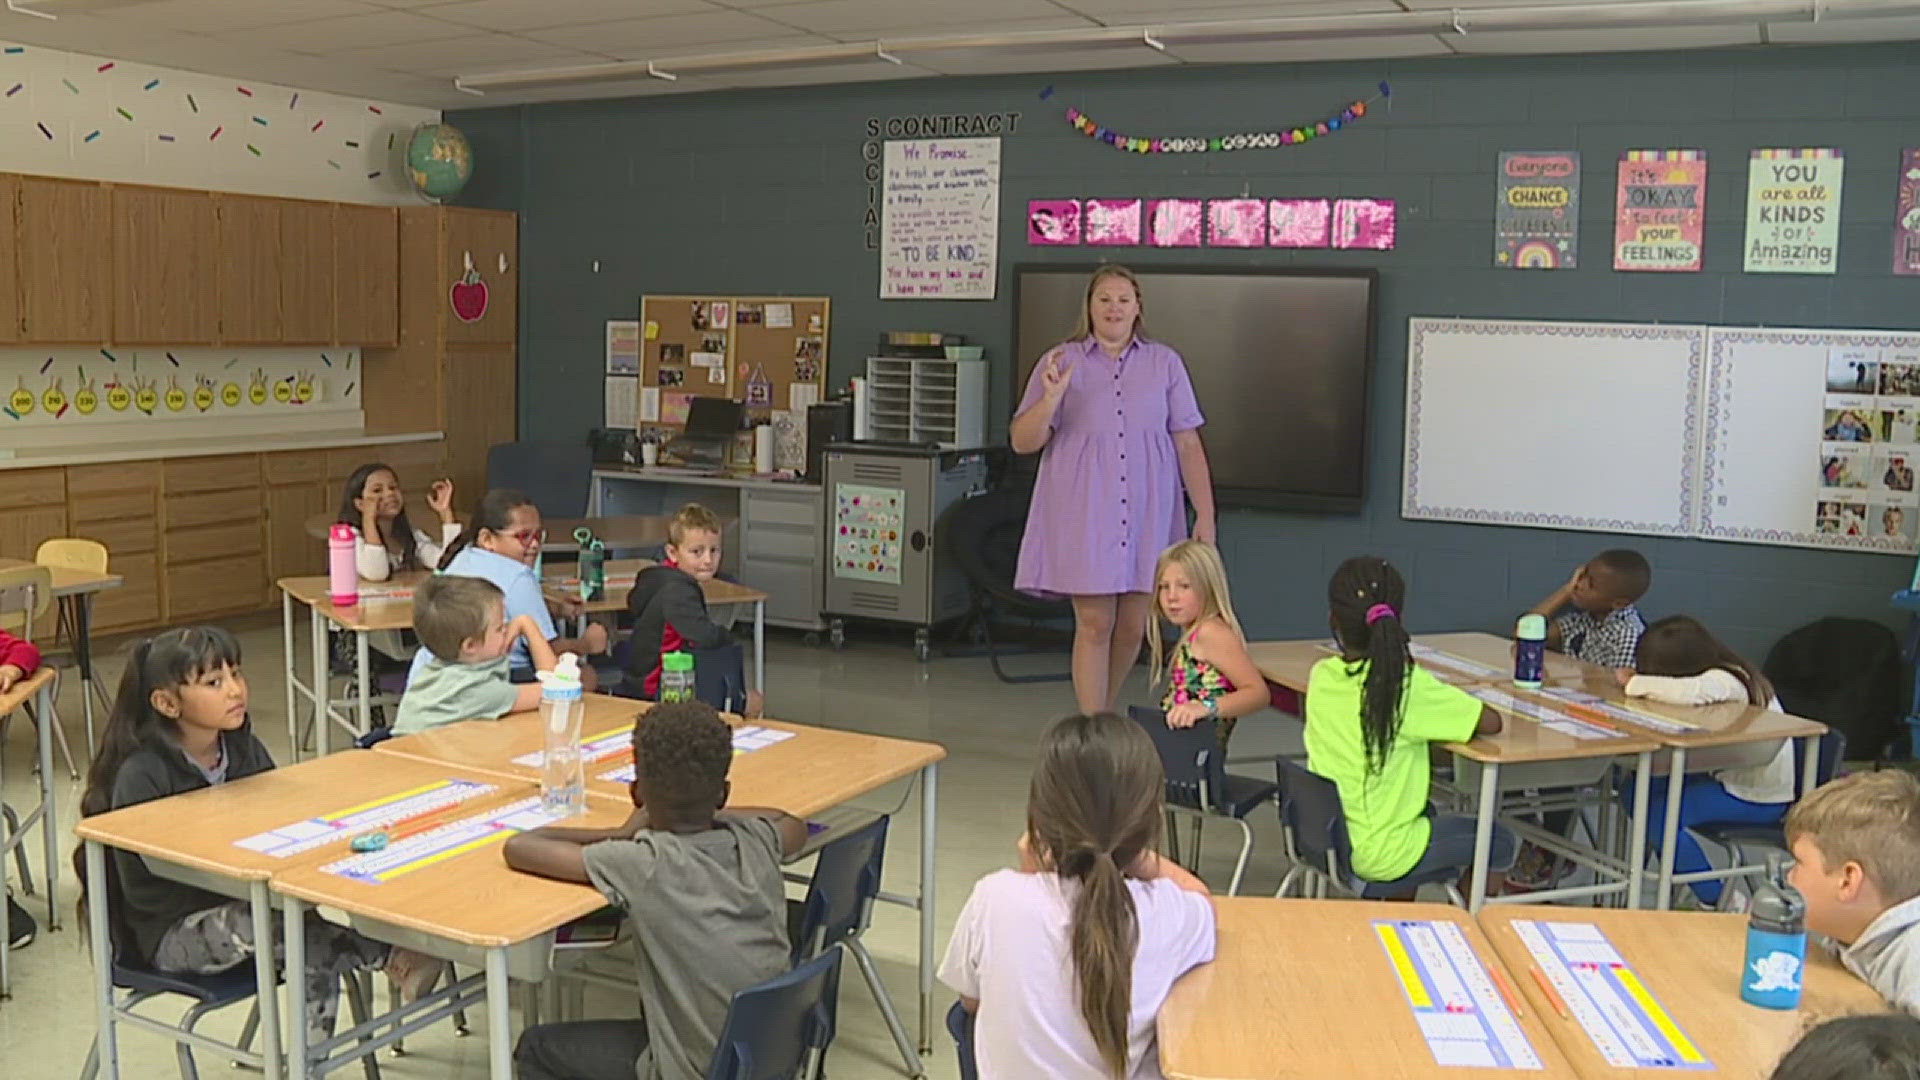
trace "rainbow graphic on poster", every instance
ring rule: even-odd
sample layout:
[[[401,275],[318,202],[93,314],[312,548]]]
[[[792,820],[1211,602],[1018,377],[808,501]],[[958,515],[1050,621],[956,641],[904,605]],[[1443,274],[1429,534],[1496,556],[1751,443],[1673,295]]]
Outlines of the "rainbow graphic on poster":
[[[1571,269],[1577,266],[1580,165],[1578,151],[1509,151],[1499,154],[1494,259],[1497,267],[1515,269]]]

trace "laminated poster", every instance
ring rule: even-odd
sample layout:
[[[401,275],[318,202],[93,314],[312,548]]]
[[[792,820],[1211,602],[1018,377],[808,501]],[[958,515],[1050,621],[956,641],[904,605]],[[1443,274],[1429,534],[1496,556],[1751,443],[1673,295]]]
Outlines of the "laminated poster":
[[[1697,272],[1701,269],[1707,161],[1698,150],[1631,150],[1624,153],[1619,163],[1614,256],[1615,271]]]
[[[1791,273],[1832,274],[1836,271],[1844,161],[1840,150],[1829,148],[1759,149],[1752,151],[1749,174],[1744,270],[1749,273]]]
[[[1509,151],[1498,154],[1494,260],[1497,267],[1516,269],[1571,269],[1577,266],[1580,174],[1580,157],[1578,151]]]
[[[1897,186],[1897,195],[1893,241],[1893,272],[1897,275],[1920,275],[1920,149],[1908,148],[1903,151]]]

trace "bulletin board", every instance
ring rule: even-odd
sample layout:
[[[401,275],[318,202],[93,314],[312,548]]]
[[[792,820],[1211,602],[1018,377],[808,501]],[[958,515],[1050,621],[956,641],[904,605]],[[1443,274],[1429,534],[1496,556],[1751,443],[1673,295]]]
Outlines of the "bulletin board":
[[[678,428],[684,424],[687,404],[696,396],[724,397],[744,402],[750,419],[778,420],[778,412],[804,413],[807,406],[819,401],[826,381],[831,301],[828,297],[709,295],[647,295],[641,298],[642,354],[639,416],[643,427]]]

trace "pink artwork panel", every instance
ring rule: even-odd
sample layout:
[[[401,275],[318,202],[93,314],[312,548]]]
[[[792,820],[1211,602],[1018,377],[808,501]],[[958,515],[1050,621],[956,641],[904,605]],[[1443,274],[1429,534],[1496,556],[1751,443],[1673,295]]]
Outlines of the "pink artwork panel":
[[[1331,202],[1326,199],[1274,199],[1269,202],[1268,245],[1277,248],[1326,248],[1330,245]]]
[[[1267,227],[1267,211],[1264,199],[1211,199],[1208,204],[1208,245],[1215,247],[1265,247]]]
[[[1197,199],[1163,199],[1149,202],[1147,206],[1149,221],[1149,244],[1155,247],[1199,247],[1202,239],[1204,203]]]
[[[1081,243],[1081,208],[1079,200],[1030,200],[1028,214],[1028,243],[1037,246],[1069,246]]]
[[[1087,245],[1106,246],[1133,246],[1142,243],[1142,199],[1086,199],[1084,205],[1084,238]]]
[[[1386,250],[1394,249],[1396,234],[1396,203],[1392,200],[1368,199],[1343,199],[1335,202],[1333,210],[1332,247],[1338,248]]]

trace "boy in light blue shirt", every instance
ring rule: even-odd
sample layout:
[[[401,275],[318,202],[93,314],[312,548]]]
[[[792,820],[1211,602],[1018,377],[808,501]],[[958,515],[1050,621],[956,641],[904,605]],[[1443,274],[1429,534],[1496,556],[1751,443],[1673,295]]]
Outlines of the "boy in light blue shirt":
[[[411,734],[438,725],[472,719],[493,719],[509,713],[536,707],[542,690],[538,683],[513,684],[509,670],[509,651],[516,642],[524,642],[537,671],[552,671],[557,657],[534,619],[524,613],[510,621],[505,617],[505,599],[498,586],[482,578],[441,574],[427,579],[416,588],[414,598],[414,630],[422,641],[393,728],[395,735]]]

